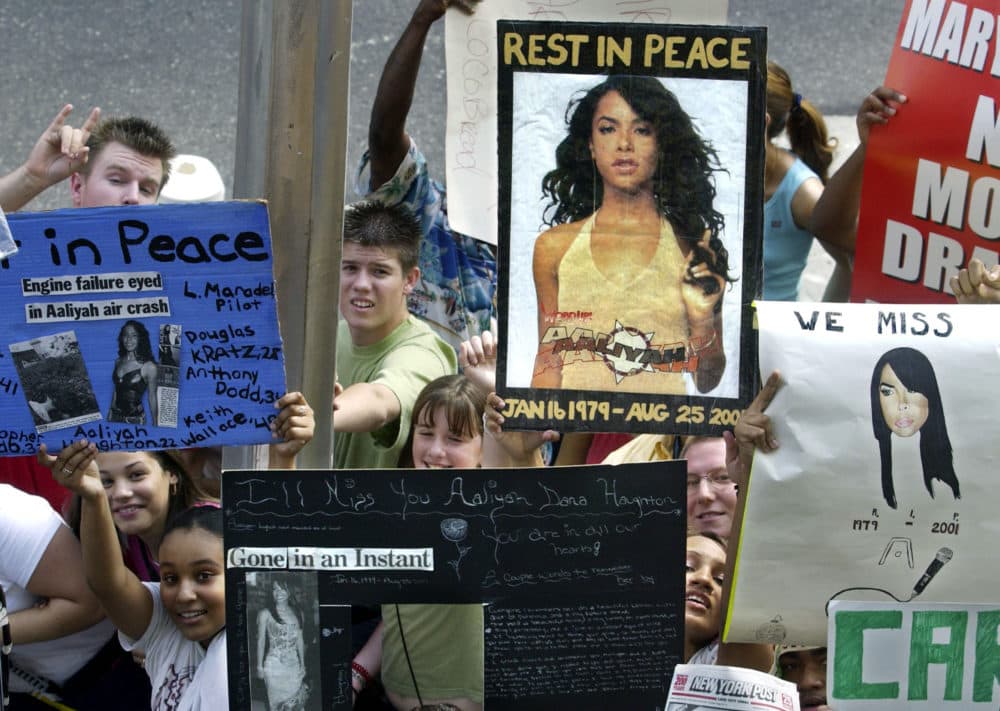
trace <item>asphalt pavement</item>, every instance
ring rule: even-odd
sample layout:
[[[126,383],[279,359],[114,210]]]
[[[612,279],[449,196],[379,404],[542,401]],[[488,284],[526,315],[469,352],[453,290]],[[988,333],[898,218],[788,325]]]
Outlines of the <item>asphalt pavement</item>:
[[[5,0],[0,5],[0,32],[5,39],[5,56],[0,75],[0,95],[4,95],[4,119],[0,124],[0,174],[9,171],[22,161],[49,120],[65,102],[74,103],[78,120],[96,103],[107,113],[144,115],[159,122],[183,152],[206,156],[216,164],[227,186],[232,186],[235,145],[241,4],[238,0],[177,0],[167,3],[150,0],[102,0],[84,5],[66,0]],[[791,70],[797,89],[830,115],[852,115],[861,98],[882,80],[902,5],[898,0],[729,0],[730,23],[768,26],[770,55]],[[383,65],[417,0],[355,0],[350,95],[349,165],[354,166],[363,151],[373,95]],[[436,175],[442,178],[444,64],[442,27],[437,27],[428,39],[409,127],[420,142]],[[68,188],[55,188],[32,204],[37,210],[68,206]]]

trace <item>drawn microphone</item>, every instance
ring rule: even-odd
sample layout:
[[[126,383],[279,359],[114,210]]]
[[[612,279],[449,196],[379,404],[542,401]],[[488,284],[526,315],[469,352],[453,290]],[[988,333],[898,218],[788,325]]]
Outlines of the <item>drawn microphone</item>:
[[[939,571],[953,556],[953,552],[950,548],[942,547],[936,554],[934,559],[930,564],[915,586],[913,595],[914,597],[922,593],[932,579]]]

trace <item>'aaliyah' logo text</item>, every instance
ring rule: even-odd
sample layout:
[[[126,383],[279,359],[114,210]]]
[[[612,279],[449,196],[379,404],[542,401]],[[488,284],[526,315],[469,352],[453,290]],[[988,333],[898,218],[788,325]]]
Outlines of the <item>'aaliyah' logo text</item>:
[[[625,377],[645,372],[677,373],[686,372],[694,373],[698,368],[698,354],[689,354],[685,343],[678,343],[663,345],[653,345],[654,332],[647,334],[633,327],[626,327],[616,320],[614,329],[609,334],[597,333],[587,328],[574,328],[571,334],[566,327],[549,327],[541,340],[541,344],[552,343],[553,354],[562,354],[563,364],[600,358],[615,375],[616,383],[620,383]]]

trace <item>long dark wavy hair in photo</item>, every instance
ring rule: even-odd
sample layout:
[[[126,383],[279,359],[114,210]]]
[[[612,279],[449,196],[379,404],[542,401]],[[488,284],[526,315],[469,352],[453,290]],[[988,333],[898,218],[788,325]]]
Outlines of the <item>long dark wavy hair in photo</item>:
[[[920,430],[920,452],[924,482],[930,497],[934,497],[932,483],[935,478],[948,486],[956,499],[961,498],[959,484],[953,465],[952,448],[947,431],[939,388],[932,365],[924,354],[912,348],[900,347],[886,352],[875,365],[871,380],[870,391],[872,424],[874,435],[879,444],[881,463],[881,479],[883,495],[888,505],[895,509],[897,505],[893,481],[891,431],[882,413],[879,390],[883,368],[888,365],[907,389],[924,395],[928,402],[928,419]]]
[[[724,216],[712,206],[716,193],[714,173],[722,170],[716,151],[708,141],[702,137],[677,99],[657,78],[627,75],[614,75],[571,101],[566,111],[568,135],[556,148],[556,168],[545,175],[542,182],[543,195],[548,201],[543,217],[544,224],[551,226],[583,219],[594,213],[603,202],[603,180],[594,166],[589,147],[592,133],[592,124],[597,104],[609,92],[618,92],[639,117],[653,125],[658,149],[657,169],[654,179],[654,195],[659,211],[671,224],[677,236],[696,244],[707,229],[710,234],[710,245],[715,254],[714,262],[706,260],[714,272],[730,281],[727,251],[720,236],[724,226]]]
[[[154,361],[149,333],[146,327],[140,322],[136,320],[129,320],[124,323],[119,332],[118,339],[118,357],[123,358],[128,354],[124,344],[125,329],[130,327],[137,333],[136,360],[141,363]]]
[[[269,585],[267,601],[267,608],[275,621],[279,623],[287,624],[289,621],[283,618],[278,611],[273,593],[273,589],[275,585],[279,586],[285,591],[288,596],[288,606],[297,622],[301,628],[304,623],[303,615],[300,609],[299,601],[297,592],[288,579],[271,576],[269,581]]]

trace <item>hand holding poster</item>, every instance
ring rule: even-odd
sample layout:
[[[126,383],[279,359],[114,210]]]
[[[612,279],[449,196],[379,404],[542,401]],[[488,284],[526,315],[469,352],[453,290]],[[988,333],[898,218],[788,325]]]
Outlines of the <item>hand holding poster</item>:
[[[905,6],[885,83],[908,97],[887,126],[872,129],[866,156],[851,299],[855,301],[871,300],[896,303],[937,303],[950,301],[950,278],[973,257],[992,267],[1000,261],[1000,126],[996,99],[998,92],[1000,28],[996,23],[996,0],[949,1],[941,0],[909,0]]]
[[[997,635],[1000,624],[998,605],[895,603],[835,601],[830,605],[828,659],[828,688],[831,704],[839,711],[892,711],[966,709],[995,709],[1000,695],[1000,648]]]
[[[267,213],[264,203],[233,202],[186,205],[76,209],[11,215],[9,221],[20,251],[0,262],[0,295],[6,305],[6,343],[0,354],[0,408],[5,424],[0,436],[0,456],[33,453],[43,441],[52,451],[85,437],[102,449],[165,449],[220,444],[268,443],[275,402],[284,394],[284,366],[277,320]]]
[[[513,427],[652,432],[719,432],[734,422],[749,395],[756,356],[748,306],[759,280],[761,184],[750,177],[761,172],[765,34],[756,28],[503,22],[497,26],[500,49],[501,225],[499,306],[502,345],[497,378],[509,407],[504,415]]]
[[[827,605],[836,600],[975,602],[999,586],[992,543],[995,537],[995,476],[1000,458],[995,442],[996,420],[991,409],[982,406],[1000,378],[1000,353],[994,306],[887,306],[759,302],[758,307],[762,371],[781,370],[784,382],[767,411],[779,446],[775,453],[755,455],[743,522],[726,640],[825,645]]]

